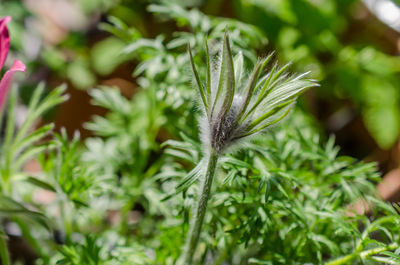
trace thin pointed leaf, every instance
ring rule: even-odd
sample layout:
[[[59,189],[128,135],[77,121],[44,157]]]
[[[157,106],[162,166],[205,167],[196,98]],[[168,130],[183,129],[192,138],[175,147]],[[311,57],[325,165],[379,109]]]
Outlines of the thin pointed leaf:
[[[274,54],[274,52],[273,52],[267,56],[263,61],[260,71],[260,73],[262,73]],[[263,75],[265,76],[261,77],[256,86],[255,88],[256,92],[258,88],[263,84],[264,84],[268,77],[269,79],[270,77],[270,75]]]
[[[56,190],[52,185],[48,183],[33,177],[28,177],[26,181],[36,186],[49,191],[56,192]]]
[[[311,87],[316,86],[316,84],[308,80],[291,80],[290,82],[284,83],[273,89],[273,91],[269,94],[267,98],[264,98],[263,104],[270,106],[278,105],[284,102],[292,99],[298,96],[307,89]]]
[[[264,129],[277,123],[287,116],[291,110],[293,108],[289,107],[279,118],[264,125],[250,132],[243,136],[240,137],[242,137],[256,133]]]
[[[250,101],[255,88],[257,82],[258,76],[262,67],[262,63],[258,63],[256,67],[254,68],[253,73],[250,80],[249,81],[245,91],[247,92],[246,95],[246,97],[241,109],[237,118],[237,121],[239,121],[245,112]]]
[[[201,160],[196,167],[191,170],[179,183],[172,192],[168,194],[160,200],[165,201],[169,199],[175,195],[185,190],[186,190],[194,183],[199,179],[201,170],[204,165],[204,164],[203,160]]]
[[[258,118],[252,122],[248,128],[250,130],[252,129],[261,123],[268,118],[279,112],[281,110],[293,102],[293,99],[292,101],[288,101],[281,104],[275,107],[269,111],[265,113]]]
[[[207,69],[205,70],[207,71],[206,76],[206,96],[207,102],[211,102],[211,68],[209,51],[207,38],[205,38],[205,42],[206,58]]]
[[[208,107],[208,106],[204,91],[204,88],[201,82],[196,68],[194,64],[191,48],[189,43],[188,45],[188,51],[191,65],[193,73],[195,77],[196,82],[201,96],[205,109],[206,111]]]
[[[268,63],[269,63],[272,58],[274,54],[274,52],[271,53],[264,59],[261,67],[261,71],[263,71]]]
[[[244,60],[242,51],[238,51],[240,52],[235,56],[234,62],[235,76],[236,79],[235,80],[237,85],[240,84],[241,79],[244,72]]]
[[[218,102],[220,97],[223,96],[224,100],[222,104],[221,110],[217,116],[225,116],[229,112],[233,99],[235,92],[235,82],[233,60],[229,40],[228,30],[225,31],[223,46],[222,47],[221,65],[220,68],[220,73],[218,87],[217,92],[212,109],[211,113],[214,113],[215,108]]]
[[[44,137],[49,133],[51,132],[54,127],[54,124],[49,124],[43,126],[36,130],[31,134],[27,136],[21,140],[19,142],[15,141],[11,149],[11,155],[13,155],[15,160],[18,154],[19,154],[29,146],[33,145],[36,142]]]
[[[291,64],[291,62],[288,63],[279,69],[279,71],[273,76],[271,80],[272,84],[274,84],[274,81],[278,80],[278,79],[285,71]],[[263,98],[266,96],[262,95]]]
[[[261,90],[255,103],[242,119],[242,121],[246,119],[250,114],[254,112],[254,111],[257,107],[262,101],[263,97],[264,99],[263,95],[268,93],[272,90],[272,86],[270,89],[266,90],[268,88],[275,71],[277,67],[277,65],[276,63],[268,75],[268,77],[263,86]]]
[[[262,98],[264,97],[265,93],[267,93],[272,89],[266,89],[269,88],[269,84],[270,84],[272,79],[273,79],[274,74],[277,68],[277,64],[275,64],[270,72],[268,76],[268,78],[264,84],[261,90],[257,99],[257,102],[261,102]]]

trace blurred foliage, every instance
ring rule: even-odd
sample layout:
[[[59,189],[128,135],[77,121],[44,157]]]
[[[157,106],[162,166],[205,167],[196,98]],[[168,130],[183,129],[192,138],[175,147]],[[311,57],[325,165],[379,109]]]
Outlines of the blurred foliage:
[[[321,105],[328,101],[328,116],[343,108],[353,108],[361,114],[368,130],[382,148],[389,148],[399,136],[399,58],[391,55],[377,38],[363,31],[359,33],[354,15],[358,1],[254,0],[216,1],[150,1],[78,1],[81,12],[96,21],[83,29],[71,29],[56,43],[43,43],[43,33],[32,30],[33,20],[41,18],[17,1],[0,1],[0,15],[9,14],[15,19],[11,26],[13,57],[18,57],[28,64],[32,76],[23,84],[33,91],[28,99],[28,115],[21,127],[14,126],[17,89],[11,95],[2,128],[4,135],[0,145],[0,168],[1,176],[0,217],[5,226],[0,232],[0,253],[5,257],[8,224],[16,224],[22,236],[40,257],[37,264],[173,264],[181,252],[197,187],[198,165],[202,155],[198,138],[196,94],[190,83],[189,59],[185,51],[188,42],[194,49],[194,59],[201,73],[205,73],[203,42],[207,34],[213,55],[226,26],[230,32],[233,54],[242,50],[248,69],[256,62],[258,57],[276,49],[279,61],[292,61],[298,71],[312,71],[313,77],[321,81],[321,87],[312,91]],[[224,157],[207,214],[200,247],[195,259],[201,264],[397,264],[400,250],[400,217],[393,206],[376,198],[374,185],[380,178],[374,163],[359,162],[353,158],[339,155],[333,137],[325,138],[317,122],[302,104],[303,109],[296,109],[290,119],[238,153]],[[81,146],[79,136],[69,140],[66,133],[52,133],[52,124],[33,129],[35,120],[66,99],[63,86],[44,94],[44,86],[35,86],[36,80],[55,77],[67,80],[75,87],[88,90],[93,104],[107,110],[106,116],[96,116],[85,127],[94,133]],[[131,98],[126,98],[116,87],[95,86],[102,77],[115,74],[117,68],[132,61],[134,80],[138,86]],[[28,174],[22,168],[30,158],[38,159],[42,167],[40,173]],[[52,194],[45,202],[38,200],[36,194]],[[358,212],[355,208],[368,206],[368,215]],[[52,76],[42,76],[44,66],[51,70]]]
[[[380,37],[384,32],[372,26],[364,28],[358,17],[362,16],[361,3],[357,0],[345,1],[323,0],[319,1],[297,0],[268,1],[248,0],[237,0],[227,3],[223,1],[167,1],[161,6],[155,1],[138,1],[128,0],[112,1],[96,0],[71,2],[78,17],[87,17],[78,28],[69,28],[56,20],[56,26],[45,32],[41,29],[51,15],[43,8],[44,15],[31,7],[26,8],[20,1],[8,0],[0,4],[0,15],[11,14],[16,22],[10,26],[13,33],[12,46],[19,51],[18,57],[23,57],[25,62],[31,61],[30,69],[39,71],[44,63],[56,75],[71,82],[76,88],[85,89],[92,87],[101,79],[111,74],[119,65],[132,59],[136,50],[147,48],[147,54],[137,57],[141,63],[141,67],[137,67],[135,73],[139,74],[145,69],[151,74],[159,64],[169,65],[176,59],[166,58],[159,54],[151,60],[147,60],[153,49],[171,49],[186,45],[189,29],[197,35],[191,42],[200,42],[204,33],[210,33],[210,38],[214,39],[220,30],[214,28],[222,27],[226,23],[237,32],[254,35],[244,38],[232,38],[239,42],[247,39],[251,43],[239,43],[239,47],[253,62],[258,56],[246,48],[254,48],[264,55],[270,51],[276,50],[280,60],[285,62],[292,61],[299,72],[311,70],[314,78],[321,81],[321,89],[313,91],[322,102],[329,102],[328,106],[321,107],[318,102],[313,108],[320,119],[325,119],[338,113],[349,113],[343,120],[353,120],[353,111],[361,116],[368,131],[382,149],[390,148],[398,138],[400,131],[399,60],[398,56],[393,55],[393,47]],[[100,14],[111,14],[107,21],[116,24],[118,32],[113,32],[117,37],[107,36],[98,31],[96,21],[103,20]],[[207,16],[195,9],[186,10],[187,7],[196,7],[212,14],[232,17],[236,19],[222,19],[216,16]],[[57,35],[60,27],[63,32],[55,42],[46,41],[46,34]],[[171,74],[178,75],[177,65],[170,70]],[[100,28],[110,31],[109,24],[103,24]],[[150,39],[159,33],[163,33],[154,42]],[[334,125],[327,129],[335,131],[341,129]],[[36,5],[42,7],[46,1],[40,1]],[[169,23],[168,19],[175,19],[176,25]],[[174,41],[164,45],[173,35]],[[123,49],[125,43],[132,43]],[[182,59],[177,58],[182,63],[186,62]],[[157,14],[156,18],[150,14]]]
[[[387,148],[393,145],[400,133],[399,85],[399,57],[389,55],[383,51],[388,49],[378,42],[374,36],[358,28],[356,19],[351,17],[357,10],[357,1],[333,1],[327,0],[314,2],[302,0],[264,1],[253,1],[243,0],[236,2],[236,8],[239,19],[257,26],[264,31],[278,52],[278,55],[288,61],[293,61],[296,68],[311,70],[316,79],[321,80],[321,90],[318,94],[331,101],[335,99],[351,99],[353,105],[361,114],[367,128],[380,147]]]

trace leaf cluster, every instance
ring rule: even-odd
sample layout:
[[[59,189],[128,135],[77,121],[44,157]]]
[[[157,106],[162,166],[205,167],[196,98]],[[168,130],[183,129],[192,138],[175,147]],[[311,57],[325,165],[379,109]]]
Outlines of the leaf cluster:
[[[293,123],[285,123],[285,128],[270,132],[266,137],[247,147],[236,155],[223,158],[220,176],[216,182],[214,196],[211,200],[203,240],[207,242],[204,247],[204,256],[216,260],[228,258],[227,263],[234,264],[236,259],[256,264],[324,264],[330,260],[341,256],[352,255],[350,260],[374,264],[380,256],[360,254],[371,249],[393,244],[394,249],[398,247],[399,217],[391,206],[379,201],[375,198],[373,182],[379,179],[374,162],[369,164],[357,162],[352,158],[339,156],[332,137],[326,144],[322,144],[317,134],[308,127],[301,126],[293,130]],[[194,187],[190,185],[202,175],[195,169],[183,177],[177,168],[175,174],[167,170],[163,180],[177,182],[175,192],[182,195],[185,201],[195,196]],[[170,148],[179,152],[168,152],[181,161],[197,150],[186,144],[186,150],[182,152],[183,143],[170,142]],[[361,203],[370,211],[371,217],[366,217],[357,213],[354,206]],[[376,255],[387,250],[383,248]]]

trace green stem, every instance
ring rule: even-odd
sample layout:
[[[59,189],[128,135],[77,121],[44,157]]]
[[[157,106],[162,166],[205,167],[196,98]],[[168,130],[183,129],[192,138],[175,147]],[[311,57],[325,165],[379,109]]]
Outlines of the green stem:
[[[195,210],[194,221],[192,222],[185,246],[185,247],[180,259],[182,265],[191,265],[192,261],[199,239],[203,222],[205,216],[207,205],[209,198],[213,180],[216,170],[218,159],[218,154],[213,150],[211,150],[209,155],[208,162],[207,170],[203,179],[197,200],[197,204]]]
[[[360,252],[356,252],[345,256],[335,260],[325,263],[325,265],[336,265],[347,264],[352,260],[358,257],[364,259],[370,256],[381,253],[381,252],[389,250],[393,250],[399,247],[398,243],[393,243],[391,244],[383,247],[379,247],[367,250]]]
[[[0,237],[0,260],[2,265],[7,265],[11,264],[10,261],[9,257],[8,252],[7,244],[5,239],[1,234]]]

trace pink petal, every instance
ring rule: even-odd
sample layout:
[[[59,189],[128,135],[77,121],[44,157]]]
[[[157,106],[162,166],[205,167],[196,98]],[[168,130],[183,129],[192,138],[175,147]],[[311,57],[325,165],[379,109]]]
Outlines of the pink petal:
[[[7,57],[9,51],[10,43],[10,39],[8,29],[6,25],[7,25],[7,23],[11,21],[11,17],[8,16],[1,19],[0,20],[0,70],[1,70]]]
[[[12,80],[15,73],[19,71],[24,72],[25,72],[26,68],[26,67],[21,61],[17,60],[15,60],[11,69],[7,71],[3,77],[0,82],[0,109],[1,109],[6,97],[8,93],[8,90],[11,85]]]

